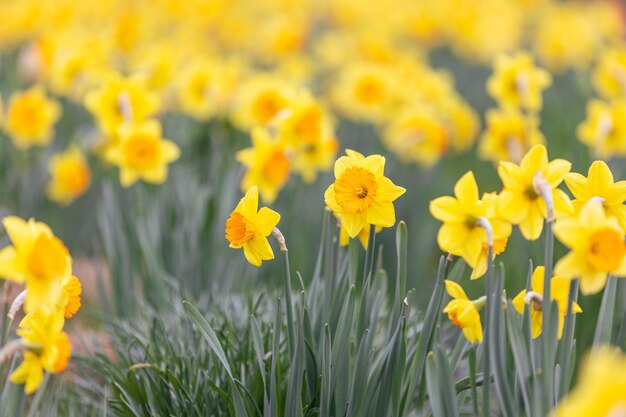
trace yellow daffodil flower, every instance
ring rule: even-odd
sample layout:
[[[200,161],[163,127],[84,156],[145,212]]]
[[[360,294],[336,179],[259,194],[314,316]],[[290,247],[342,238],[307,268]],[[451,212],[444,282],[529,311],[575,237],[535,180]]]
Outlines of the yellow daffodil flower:
[[[375,123],[382,123],[391,112],[399,89],[397,81],[388,67],[379,65],[361,63],[343,67],[331,92],[332,102],[340,113],[354,120]]]
[[[180,149],[175,143],[162,137],[162,129],[160,123],[156,120],[149,120],[136,124],[132,123],[120,125],[118,132],[120,143],[116,146],[107,151],[107,160],[119,167],[120,171],[120,182],[123,187],[128,187],[140,180],[154,184],[161,184],[167,179],[168,171],[168,164],[177,160],[180,156]]]
[[[73,317],[81,307],[82,303],[81,302],[82,286],[79,279],[74,274],[65,278],[63,284],[60,306],[63,310],[63,314],[66,319]]]
[[[531,291],[522,290],[512,301],[514,308],[523,315],[525,303],[529,305],[532,331],[532,338],[538,338],[542,331],[542,320],[543,296],[545,269],[543,266],[537,266],[534,271],[531,280]],[[550,281],[551,289],[551,300],[557,302],[559,314],[558,326],[558,340],[562,335],[564,324],[564,319],[567,314],[569,291],[571,280],[565,277],[557,276],[553,276]],[[582,308],[574,301],[571,308],[573,314],[582,312]]]
[[[565,183],[575,198],[572,202],[575,212],[579,213],[582,208],[592,199],[597,200],[601,202],[607,216],[612,216],[617,219],[622,229],[626,231],[626,207],[624,203],[626,200],[626,181],[622,181],[614,182],[613,175],[607,164],[603,161],[594,161],[589,168],[587,178],[580,174],[576,173],[569,173],[565,179]]]
[[[405,189],[394,184],[384,174],[385,158],[379,155],[371,155],[366,157],[359,153],[352,150],[346,150],[347,156],[342,156],[336,161],[334,166],[335,182],[328,187],[324,195],[326,204],[340,219],[341,225],[344,226],[350,238],[356,237],[363,228],[367,229],[369,225],[385,227],[391,227],[395,222],[395,210],[392,202],[405,193]]]
[[[494,256],[506,248],[506,241],[511,232],[511,224],[496,216],[496,204],[498,197],[494,194],[486,194],[479,200],[479,191],[473,174],[470,170],[458,180],[454,188],[455,197],[445,196],[434,199],[430,203],[430,211],[433,216],[444,223],[438,231],[437,242],[442,250],[457,256],[461,256],[474,270],[472,279],[478,278],[486,273],[487,265],[488,233],[492,235]]]
[[[494,65],[494,72],[487,82],[487,91],[502,107],[517,107],[535,111],[541,110],[542,104],[542,91],[552,84],[552,78],[548,72],[535,66],[531,55],[526,52],[518,52],[511,55],[501,55],[496,58]]]
[[[546,198],[553,201],[554,216],[571,215],[573,210],[570,200],[562,190],[556,188],[564,179],[571,167],[571,163],[562,159],[556,159],[549,162],[546,148],[540,144],[532,148],[524,157],[519,166],[511,162],[501,161],[498,167],[498,173],[503,183],[504,187],[498,202],[498,215],[510,222],[519,225],[522,235],[528,240],[535,240],[539,238],[543,229],[544,220],[549,214]]]
[[[591,416],[618,417],[626,413],[626,355],[615,348],[606,346],[601,348],[595,347],[583,362],[576,387],[559,403],[549,417],[587,417]]]
[[[621,48],[609,48],[601,52],[601,54],[592,76],[592,80],[595,88],[601,96],[607,99],[611,99],[619,97],[626,97],[626,47],[622,46]]]
[[[236,159],[247,168],[241,183],[241,189],[246,190],[255,185],[258,187],[262,200],[268,204],[274,202],[277,197],[279,192],[288,180],[292,169],[292,156],[284,144],[271,136],[269,131],[264,128],[258,127],[252,130],[252,147],[246,148],[240,151],[236,155]]]
[[[545,143],[545,139],[539,128],[539,120],[536,116],[530,115],[524,115],[518,108],[508,108],[504,109],[491,109],[486,112],[486,129],[479,140],[479,145],[478,152],[481,158],[496,162],[503,161],[508,161],[519,162],[523,156],[532,146]]]
[[[569,68],[584,69],[593,60],[598,34],[594,24],[587,14],[586,4],[576,3],[551,2],[550,6],[539,9],[539,14],[534,18],[542,22],[534,33],[533,46],[534,50],[539,59],[553,72],[562,72]],[[603,25],[598,22],[597,26]]]
[[[107,77],[100,88],[89,92],[85,98],[85,106],[95,117],[101,130],[108,135],[113,135],[123,123],[141,123],[153,115],[158,110],[159,104],[158,97],[146,88],[143,81],[138,77],[125,78],[117,74],[113,74]]]
[[[318,103],[308,91],[302,91],[296,97],[290,107],[282,111],[272,123],[274,126],[270,125],[270,129],[276,129],[278,141],[284,143],[289,148],[293,150],[293,171],[301,175],[304,181],[308,183],[314,182],[319,171],[329,171],[335,161],[338,149],[338,142],[334,134],[334,129],[330,117],[320,103]]]
[[[27,221],[14,216],[10,216],[3,219],[3,224],[12,244],[0,250],[0,277],[4,278],[17,283],[25,283],[27,292],[25,307],[26,312],[30,312],[36,309],[47,310],[54,310],[61,298],[64,279],[71,275],[71,257],[66,247],[53,233],[49,227],[43,223],[31,219]]]
[[[263,260],[270,260],[274,258],[273,252],[267,238],[280,220],[280,215],[267,207],[263,207],[258,211],[258,188],[254,186],[247,190],[246,194],[240,201],[226,222],[225,237],[230,243],[230,248],[243,248],[244,254],[249,263],[256,266],[260,266]]]
[[[624,238],[624,232],[617,219],[606,214],[600,201],[589,201],[581,210],[578,216],[558,220],[554,227],[555,236],[571,251],[557,262],[554,270],[555,274],[571,278],[579,277],[582,294],[593,294],[602,290],[606,283],[608,274],[618,277],[626,277],[626,244]]]
[[[598,100],[591,100],[587,105],[587,118],[577,127],[577,136],[581,142],[591,148],[596,156],[602,158],[609,158],[615,156],[622,156],[626,155],[626,99],[620,98],[608,103]]]
[[[21,337],[22,344],[25,348],[24,361],[10,376],[11,382],[18,384],[25,384],[25,393],[30,394],[37,390],[43,379],[44,371],[51,373],[58,373],[63,371],[66,367],[71,354],[71,343],[66,333],[62,332],[63,324],[63,316],[58,314],[45,314],[40,309],[26,315],[20,324],[17,334]]]
[[[47,194],[50,199],[62,205],[70,204],[73,200],[85,193],[89,187],[91,182],[91,173],[85,157],[81,150],[74,146],[67,150],[52,157],[49,163],[49,170],[51,177],[46,189]]]
[[[176,88],[179,107],[185,113],[198,120],[205,121],[213,117],[223,116],[234,97],[235,90],[242,72],[241,65],[236,62],[224,62],[217,60],[202,59],[191,62],[180,75],[177,81]]]
[[[383,135],[383,140],[387,148],[391,150],[399,159],[405,162],[415,162],[428,168],[438,162],[447,151],[450,145],[450,131],[436,110],[431,107],[419,107],[402,111],[392,118]]]
[[[33,146],[44,146],[50,143],[53,138],[53,127],[60,117],[62,112],[61,106],[55,101],[47,97],[42,86],[35,86],[23,92],[14,93],[10,98],[7,108],[6,119],[4,123],[4,129],[16,147],[23,149],[29,148]]]
[[[244,82],[238,90],[240,93],[235,99],[233,114],[233,120],[238,127],[243,130],[248,130],[258,126],[265,126],[277,116],[281,110],[288,108],[292,101],[295,93],[292,87],[284,81],[277,77],[272,77],[265,75],[258,75]]]
[[[482,342],[483,336],[483,332],[478,308],[484,304],[484,300],[477,300],[473,301],[469,299],[460,285],[453,281],[445,280],[445,285],[447,293],[453,298],[444,308],[443,313],[447,313],[451,322],[462,330],[465,337],[470,343],[478,343]]]

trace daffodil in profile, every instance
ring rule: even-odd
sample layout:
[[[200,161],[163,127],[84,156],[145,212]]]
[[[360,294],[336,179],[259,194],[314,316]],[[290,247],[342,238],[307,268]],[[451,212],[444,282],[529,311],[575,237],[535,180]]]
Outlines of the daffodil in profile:
[[[624,238],[624,232],[616,218],[608,215],[603,208],[602,203],[594,200],[589,202],[583,207],[578,215],[558,220],[554,227],[555,236],[571,251],[556,263],[554,273],[569,278],[580,277],[580,286],[582,294],[593,294],[602,290],[606,283],[608,275],[619,277],[626,277],[626,244]]]
[[[467,340],[472,343],[482,342],[483,336],[483,332],[479,312],[479,308],[485,304],[485,299],[473,300],[469,299],[461,286],[456,282],[449,280],[445,280],[445,285],[447,293],[453,298],[444,308],[443,313],[447,313],[450,320],[454,325],[462,329],[464,335]]]
[[[454,196],[442,196],[430,202],[430,212],[437,219],[443,222],[437,237],[437,242],[442,250],[457,256],[461,256],[474,270],[471,278],[476,279],[483,275],[487,269],[488,238],[491,234],[494,255],[501,253],[506,247],[506,242],[511,232],[511,224],[496,216],[496,205],[498,197],[492,193],[484,194],[481,200],[473,173],[469,171],[459,179],[454,188]]]
[[[134,184],[139,180],[154,184],[161,184],[167,179],[168,171],[168,165],[178,159],[180,155],[180,149],[175,143],[162,137],[162,129],[160,123],[156,120],[149,120],[139,123],[130,123],[121,125],[118,130],[120,143],[107,151],[106,159],[120,168],[120,182],[123,187],[128,187]]]
[[[624,415],[626,411],[626,355],[617,348],[605,346],[603,347],[595,347],[583,362],[577,385],[558,405],[548,417],[583,417],[594,416],[617,417]]]
[[[10,216],[3,219],[3,224],[12,244],[0,250],[0,277],[4,278],[17,283],[24,283],[27,291],[27,297],[25,303],[26,313],[37,309],[49,311],[55,310],[61,297],[65,278],[71,275],[71,258],[69,252],[61,240],[55,236],[49,227],[43,223],[31,219],[27,221],[15,216]]]
[[[606,214],[615,217],[618,221],[621,227],[626,231],[626,207],[624,203],[626,200],[626,181],[621,181],[615,182],[611,170],[604,161],[599,160],[593,162],[589,168],[587,177],[577,173],[570,173],[565,177],[565,182],[574,197],[572,204],[577,214],[590,200],[595,200],[601,202]]]
[[[518,313],[523,314],[525,305],[529,304],[532,333],[532,337],[536,338],[540,336],[542,328],[543,292],[544,286],[545,268],[539,265],[534,271],[531,280],[531,291],[522,290],[511,302]],[[551,300],[557,302],[558,310],[558,338],[560,339],[562,335],[564,324],[564,320],[567,313],[570,284],[570,279],[560,276],[555,276],[550,279],[551,291]],[[574,301],[571,308],[573,314],[582,312],[582,308]]]
[[[395,222],[395,210],[392,202],[405,193],[405,189],[394,184],[384,174],[385,158],[379,155],[371,155],[367,157],[353,150],[346,150],[346,156],[342,156],[336,161],[334,166],[335,182],[328,187],[324,195],[326,204],[340,220],[350,238],[357,237],[362,230],[370,226],[391,227]]]
[[[535,66],[531,55],[526,52],[518,52],[511,55],[501,55],[496,58],[494,65],[494,72],[487,82],[487,92],[503,106],[518,107],[524,108],[530,110],[540,110],[542,106],[542,91],[552,84],[552,77],[547,71]]]
[[[503,189],[499,196],[498,205],[498,216],[514,224],[518,224],[522,235],[528,240],[535,240],[539,238],[543,229],[544,219],[556,216],[570,215],[574,212],[571,203],[565,192],[557,188],[565,178],[571,167],[571,163],[563,159],[548,160],[547,149],[542,145],[535,145],[523,158],[520,165],[506,161],[500,161],[498,168],[498,173],[503,183]]]
[[[25,393],[30,394],[37,390],[42,382],[45,371],[49,373],[58,373],[63,371],[66,367],[71,354],[71,345],[68,335],[62,331],[64,322],[62,314],[47,314],[40,310],[36,310],[26,315],[20,324],[17,332],[25,349],[23,362],[10,376],[11,382],[18,384],[25,384]]]
[[[260,266],[263,260],[270,260],[275,257],[267,239],[280,220],[280,215],[276,212],[266,207],[258,208],[258,188],[255,186],[249,188],[234,210],[226,221],[225,236],[230,243],[230,248],[243,248],[244,254],[249,263],[256,266]]]
[[[64,278],[62,290],[61,299],[59,306],[62,310],[65,318],[68,319],[74,316],[82,306],[81,300],[82,286],[80,280],[74,275]]]

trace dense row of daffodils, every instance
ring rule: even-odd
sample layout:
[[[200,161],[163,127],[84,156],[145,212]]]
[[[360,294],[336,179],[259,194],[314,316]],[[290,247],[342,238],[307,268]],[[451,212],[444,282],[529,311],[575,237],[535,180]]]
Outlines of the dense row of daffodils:
[[[570,172],[571,164],[563,159],[549,160],[544,145],[534,145],[519,163],[501,161],[497,169],[504,187],[501,191],[480,195],[473,172],[466,173],[454,186],[454,196],[439,197],[430,203],[432,216],[443,222],[436,237],[441,249],[448,254],[461,257],[473,270],[470,279],[478,279],[493,269],[493,258],[504,251],[513,226],[518,225],[524,238],[535,241],[542,233],[546,235],[546,245],[551,245],[552,232],[570,251],[557,261],[552,275],[551,250],[546,261],[549,267],[539,266],[533,270],[527,288],[508,301],[505,294],[495,294],[522,316],[529,315],[531,339],[540,338],[545,327],[546,310],[554,308],[557,318],[555,340],[562,340],[567,316],[583,312],[576,300],[578,288],[571,281],[579,281],[582,294],[587,295],[603,290],[609,277],[626,277],[626,247],[624,221],[626,194],[626,181],[615,182],[612,173],[604,161],[595,161],[589,169],[588,176]],[[385,158],[379,155],[364,156],[349,149],[346,154],[335,162],[335,181],[325,192],[326,205],[336,217],[342,234],[350,238],[361,237],[395,224],[395,213],[393,202],[406,191],[395,185],[384,174]],[[267,239],[271,234],[278,239],[284,257],[287,249],[281,233],[276,228],[281,216],[267,207],[258,210],[258,189],[253,185],[226,221],[226,237],[232,248],[243,248],[246,259],[253,265],[260,266],[262,260],[273,259],[274,255]],[[590,390],[594,395],[583,394],[584,387],[591,384],[586,378],[604,378],[613,366],[621,369],[626,363],[626,356],[607,348],[594,350],[583,372],[581,385],[557,407],[554,416],[583,415],[600,410],[615,413],[622,409],[626,391],[622,377],[603,382],[603,391]],[[461,285],[451,280],[445,280],[445,287],[451,299],[443,310],[453,324],[461,329],[466,339],[472,344],[485,342],[487,330],[481,324],[481,314],[488,301],[488,294],[474,300],[469,299]],[[564,181],[572,195],[572,199],[559,187]],[[543,343],[550,343],[550,335],[545,335]],[[286,280],[290,280],[287,263]],[[290,291],[290,283],[286,283],[286,290]]]
[[[139,181],[158,185],[167,179],[168,166],[180,158],[179,140],[165,139],[163,125],[170,114],[183,114],[200,123],[224,119],[251,136],[251,146],[236,155],[246,172],[241,181],[242,192],[257,184],[262,201],[272,203],[293,173],[309,183],[331,167],[339,149],[333,116],[374,125],[384,145],[402,160],[429,167],[451,152],[463,152],[472,147],[480,131],[480,119],[472,107],[456,90],[451,75],[430,65],[427,53],[445,44],[464,59],[496,64],[487,90],[500,106],[487,112],[485,130],[480,139],[479,153],[484,159],[519,161],[532,145],[545,143],[537,118],[542,106],[541,92],[551,85],[551,75],[535,65],[528,49],[551,71],[594,69],[593,82],[605,101],[590,101],[587,120],[580,125],[578,137],[601,157],[626,154],[626,129],[622,128],[625,67],[623,36],[625,28],[618,2],[602,1],[590,3],[516,0],[504,3],[496,0],[419,2],[403,0],[369,2],[365,8],[353,0],[329,1],[207,2],[137,1],[131,7],[124,1],[107,1],[93,8],[74,0],[58,0],[44,7],[32,0],[24,0],[0,6],[0,18],[7,23],[0,31],[0,48],[15,57],[16,83],[0,102],[0,125],[18,149],[49,146],[55,136],[54,127],[73,104],[85,108],[94,120],[74,120],[75,145],[50,160],[49,198],[64,205],[85,193],[92,180],[86,154],[95,154],[105,167],[118,167],[121,186],[128,187]],[[497,20],[498,38],[491,36]],[[57,98],[68,104],[64,110]]]
[[[3,226],[12,243],[0,250],[0,277],[12,283],[26,287],[14,300],[9,311],[9,327],[15,316],[23,309],[25,314],[16,331],[18,338],[7,342],[0,350],[0,365],[12,355],[21,352],[23,362],[10,374],[10,381],[17,384],[24,384],[25,393],[31,393],[37,390],[44,378],[44,372],[55,374],[63,371],[66,367],[71,354],[71,345],[69,337],[63,330],[65,320],[71,318],[81,308],[81,283],[72,272],[72,259],[67,249],[61,241],[46,224],[31,219],[27,221],[20,218],[11,216],[3,219]]]

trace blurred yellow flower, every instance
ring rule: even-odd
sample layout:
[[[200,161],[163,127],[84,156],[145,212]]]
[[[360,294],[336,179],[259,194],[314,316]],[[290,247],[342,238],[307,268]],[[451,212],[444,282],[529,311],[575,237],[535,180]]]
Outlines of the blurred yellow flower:
[[[26,284],[27,296],[25,303],[25,311],[30,312],[36,309],[47,310],[55,310],[62,293],[64,279],[71,275],[71,257],[66,247],[52,232],[48,226],[33,219],[26,221],[13,215],[3,219],[3,224],[12,244],[0,250],[0,276],[13,282]]]
[[[346,150],[346,155],[339,158],[335,163],[334,170],[335,182],[328,187],[324,195],[326,204],[340,220],[350,238],[356,237],[363,228],[367,229],[369,225],[385,227],[391,227],[395,222],[395,210],[392,202],[405,193],[405,189],[394,184],[384,174],[385,158],[379,155],[371,155],[366,157],[359,153],[352,150]]]
[[[424,106],[402,110],[393,116],[383,135],[384,144],[401,160],[405,162],[415,162],[428,168],[438,162],[447,151],[450,144],[449,130],[434,108]]]
[[[74,275],[65,277],[63,285],[62,294],[60,306],[63,308],[63,314],[66,319],[68,319],[74,316],[82,306],[81,300],[82,286],[79,279]]]
[[[85,193],[89,187],[91,182],[91,171],[84,155],[78,147],[74,146],[61,153],[53,155],[49,163],[49,170],[51,177],[46,189],[47,194],[50,199],[60,204],[65,205],[69,204],[75,199]]]
[[[579,277],[581,292],[585,294],[593,294],[602,290],[606,283],[608,274],[618,277],[626,277],[626,244],[624,238],[624,232],[617,219],[606,214],[601,202],[592,200],[587,203],[581,210],[578,216],[558,220],[554,227],[555,236],[571,251],[556,263],[554,273],[569,278]]]
[[[289,177],[292,167],[292,159],[289,151],[286,149],[285,144],[271,137],[270,133],[265,128],[257,127],[252,130],[252,147],[246,148],[240,151],[236,155],[236,159],[246,167],[246,171],[241,182],[241,190],[246,190],[255,185],[257,186],[263,201],[269,204],[275,201],[279,192],[285,184]]]
[[[552,2],[549,6],[539,9],[539,14],[535,19],[541,22],[534,33],[533,48],[542,63],[554,72],[562,72],[570,68],[582,69],[588,67],[594,57],[595,48],[600,36],[597,27],[602,25],[594,26],[593,22],[587,14],[585,3],[569,2]]]
[[[487,126],[485,131],[482,135],[479,142],[478,152],[481,158],[496,162],[503,161],[508,161],[519,162],[523,156],[532,146],[545,143],[545,139],[539,128],[539,119],[533,115],[524,115],[518,108],[508,108],[504,109],[491,109],[486,112],[486,122]]]
[[[510,55],[501,55],[497,57],[494,63],[494,72],[487,82],[487,92],[503,107],[517,107],[535,111],[541,110],[542,104],[542,91],[552,84],[552,78],[548,72],[535,66],[531,55],[526,52],[518,52]]]
[[[23,362],[10,376],[11,382],[18,384],[25,384],[25,393],[30,394],[37,390],[43,379],[44,371],[51,373],[58,373],[65,370],[71,354],[71,344],[67,334],[62,331],[64,321],[62,315],[54,314],[45,314],[40,309],[26,315],[20,324],[17,334],[21,337],[22,344],[26,349]]]
[[[211,118],[224,116],[233,99],[242,70],[241,65],[237,62],[223,62],[219,60],[202,59],[193,61],[183,70],[177,80],[176,87],[178,103],[181,110],[198,120],[205,121]]]
[[[536,338],[540,336],[542,329],[543,292],[544,286],[545,268],[542,266],[537,266],[534,271],[531,280],[531,291],[522,290],[511,302],[519,314],[523,314],[525,304],[529,304],[532,332],[532,338]],[[567,314],[569,291],[571,280],[565,277],[557,276],[553,276],[550,281],[551,295],[551,300],[557,302],[558,310],[558,339],[561,339],[564,325],[564,319]],[[571,308],[573,314],[582,312],[582,308],[574,301]]]
[[[602,158],[609,158],[615,156],[622,156],[626,155],[626,99],[616,99],[609,103],[598,100],[592,100],[587,103],[587,119],[579,125],[577,129],[577,136],[581,142],[591,148],[596,156]]]
[[[467,340],[472,343],[478,343],[482,342],[483,336],[483,332],[477,305],[482,306],[485,300],[479,300],[473,301],[469,299],[460,285],[453,281],[445,280],[445,285],[447,293],[453,298],[444,308],[443,313],[447,313],[450,320],[454,325],[462,329],[464,335]]]
[[[433,216],[444,223],[438,231],[437,242],[442,250],[453,255],[460,256],[474,269],[472,279],[478,278],[486,273],[487,266],[488,232],[493,240],[493,256],[502,252],[506,247],[506,241],[511,232],[511,224],[501,219],[496,216],[496,204],[498,197],[493,193],[484,194],[482,199],[479,199],[479,191],[473,174],[470,170],[458,180],[454,188],[455,197],[445,196],[434,199],[430,203],[430,211]]]
[[[121,124],[128,123],[141,123],[153,115],[158,110],[159,104],[158,97],[146,88],[140,77],[133,77],[125,78],[118,74],[114,73],[106,77],[101,87],[87,93],[84,102],[85,106],[96,118],[98,125],[105,134],[114,135]]]
[[[619,97],[626,97],[626,45],[623,45],[619,48],[608,48],[602,51],[596,67],[593,72],[592,79],[594,86],[600,95],[607,99],[611,99]]]
[[[113,147],[107,151],[107,160],[119,167],[120,171],[120,182],[123,187],[128,187],[140,180],[154,184],[161,184],[167,179],[168,171],[168,164],[177,160],[180,156],[180,149],[175,143],[162,137],[162,129],[160,123],[156,120],[147,120],[140,123],[130,123],[121,125],[118,130],[120,141],[119,145]]]
[[[240,201],[235,209],[230,215],[226,222],[225,237],[230,243],[230,248],[243,248],[244,254],[249,263],[256,266],[260,266],[263,260],[270,260],[274,258],[273,252],[267,238],[280,220],[280,215],[276,212],[264,206],[258,211],[258,188],[254,186],[248,189],[245,195]]]
[[[399,94],[397,82],[389,68],[381,65],[367,64],[360,63],[347,66],[341,69],[331,91],[331,101],[340,113],[351,119],[375,124],[384,122],[393,111]]]
[[[618,417],[626,413],[626,355],[615,348],[607,346],[603,347],[594,347],[583,362],[576,387],[559,403],[549,417],[586,417],[593,416]]]
[[[35,86],[23,92],[14,93],[10,98],[6,112],[6,119],[4,123],[4,129],[16,147],[24,149],[34,146],[44,146],[50,143],[53,138],[53,127],[60,117],[62,110],[61,106],[55,101],[47,97],[42,86]]]
[[[565,178],[565,182],[574,197],[572,204],[576,213],[579,213],[584,206],[592,199],[601,202],[607,216],[612,216],[617,219],[622,229],[626,231],[626,207],[624,203],[626,200],[626,181],[622,181],[614,182],[613,176],[607,164],[603,161],[594,161],[589,168],[587,178],[580,174],[576,173],[569,173]]]
[[[292,87],[280,78],[261,74],[254,76],[243,83],[238,90],[240,93],[235,99],[233,112],[232,116],[235,123],[239,128],[245,131],[258,126],[265,126],[277,116],[281,110],[288,108],[292,100],[295,93]]]
[[[546,148],[542,145],[536,145],[526,154],[519,165],[511,162],[501,161],[498,167],[498,173],[503,183],[504,188],[499,197],[498,205],[498,215],[514,224],[518,224],[521,232],[525,239],[530,240],[538,239],[543,229],[544,219],[549,215],[546,198],[553,201],[554,216],[571,215],[573,210],[570,200],[562,190],[556,188],[564,179],[571,167],[571,163],[563,159],[556,159],[549,162]]]
[[[332,166],[338,152],[338,142],[335,137],[332,123],[326,111],[312,96],[308,91],[303,91],[298,94],[289,108],[282,111],[275,121],[270,125],[270,129],[275,129],[280,142],[284,143],[286,147],[293,150],[293,171],[301,175],[305,182],[312,183],[317,177],[318,171],[328,171]]]

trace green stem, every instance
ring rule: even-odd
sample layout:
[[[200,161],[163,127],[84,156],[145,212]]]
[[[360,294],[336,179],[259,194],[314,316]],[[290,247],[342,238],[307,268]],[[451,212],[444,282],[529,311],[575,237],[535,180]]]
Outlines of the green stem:
[[[291,278],[289,263],[288,251],[284,237],[280,231],[276,228],[273,228],[272,235],[278,240],[280,248],[282,264],[286,306],[287,318],[288,341],[290,358],[293,357],[295,350],[295,333],[293,309],[292,297]]]
[[[561,340],[561,350],[559,360],[562,372],[561,384],[559,390],[559,399],[565,396],[568,391],[571,380],[571,376],[573,373],[573,367],[570,367],[571,347],[572,349],[575,321],[575,317],[572,313],[573,309],[573,305],[577,299],[578,289],[579,283],[578,279],[573,279],[570,284],[567,309],[564,326],[563,336]]]
[[[551,324],[552,322],[552,308],[551,285],[553,262],[553,246],[554,242],[553,235],[553,223],[552,219],[546,219],[545,225],[544,282],[543,295],[542,322],[543,374],[544,412],[547,413],[554,406],[554,383],[553,378],[556,341],[556,331]]]
[[[474,415],[479,416],[477,396],[476,375],[476,348],[475,344],[473,344],[470,351],[469,356],[469,377],[471,388],[473,411]]]
[[[493,267],[492,263],[493,253],[493,248],[490,244],[488,248],[486,282],[486,291],[487,297],[485,309],[485,323],[483,339],[483,386],[482,409],[484,417],[489,417],[490,405],[491,374],[490,363],[489,343],[490,333],[490,319],[493,306],[493,296],[492,292],[493,282]]]

